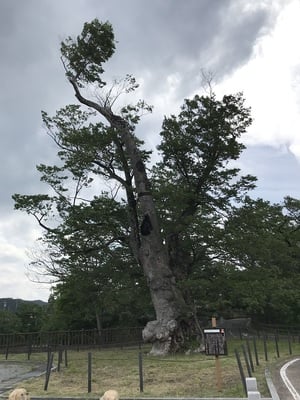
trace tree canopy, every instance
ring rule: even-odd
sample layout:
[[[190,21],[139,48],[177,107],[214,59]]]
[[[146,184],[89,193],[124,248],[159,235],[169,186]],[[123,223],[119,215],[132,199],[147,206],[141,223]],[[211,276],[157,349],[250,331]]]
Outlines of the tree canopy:
[[[283,315],[293,299],[297,301],[288,314],[288,321],[296,318],[300,303],[295,291],[295,276],[299,272],[298,255],[299,200],[286,197],[283,204],[273,205],[263,199],[251,200],[248,192],[255,187],[256,177],[248,175],[243,176],[236,163],[244,148],[241,138],[252,122],[250,111],[245,105],[242,93],[226,95],[220,99],[212,92],[185,100],[179,114],[165,117],[160,134],[161,140],[158,150],[161,159],[154,165],[150,163],[150,152],[145,150],[143,141],[135,135],[135,128],[144,112],[153,110],[143,101],[123,106],[117,115],[113,110],[116,100],[122,94],[130,95],[138,86],[134,78],[128,75],[107,89],[108,83],[103,80],[103,65],[115,52],[115,40],[111,25],[94,20],[84,25],[81,35],[74,39],[69,37],[61,44],[61,55],[67,78],[79,103],[64,107],[51,116],[43,111],[42,118],[47,132],[58,147],[56,166],[39,165],[37,169],[48,188],[48,194],[14,195],[15,207],[33,216],[44,230],[42,239],[45,255],[34,260],[32,264],[55,278],[57,283],[52,301],[52,309],[69,315],[66,325],[74,326],[74,319],[97,325],[99,329],[107,322],[114,323],[104,315],[127,315],[127,322],[146,323],[143,338],[153,344],[153,354],[161,354],[181,348],[187,339],[199,330],[199,318],[214,313],[230,316],[247,314],[262,320],[276,318],[276,311]],[[97,92],[96,99],[85,96],[91,87]],[[265,290],[261,290],[261,281],[266,281]],[[275,290],[278,284],[282,291]]]

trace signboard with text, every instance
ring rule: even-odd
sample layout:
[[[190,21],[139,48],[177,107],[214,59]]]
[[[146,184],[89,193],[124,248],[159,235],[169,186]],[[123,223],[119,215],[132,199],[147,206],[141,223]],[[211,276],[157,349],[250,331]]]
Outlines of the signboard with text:
[[[222,328],[212,328],[208,329],[204,329],[205,341],[205,351],[206,355],[227,355],[227,345],[225,335],[225,330]]]

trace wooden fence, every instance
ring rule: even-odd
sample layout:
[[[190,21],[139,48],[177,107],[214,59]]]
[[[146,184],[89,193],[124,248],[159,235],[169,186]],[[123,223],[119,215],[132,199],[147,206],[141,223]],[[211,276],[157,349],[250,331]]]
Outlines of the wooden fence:
[[[25,351],[36,352],[47,351],[50,349],[53,351],[63,346],[65,348],[93,348],[97,347],[124,346],[141,343],[142,339],[142,327],[133,327],[129,328],[102,329],[100,332],[96,329],[88,330],[81,330],[63,331],[43,332],[17,333],[9,334],[0,334],[0,353],[4,354],[8,351],[11,353],[20,353]]]
[[[142,344],[142,327],[131,327],[129,328],[109,328],[98,331],[98,329],[43,332],[18,333],[8,334],[0,334],[0,354],[11,353],[36,352],[54,351],[62,347],[67,348],[90,348],[120,346],[137,345]],[[251,334],[260,337],[276,335],[296,338],[300,343],[300,331],[299,327],[289,327],[265,325],[252,326],[248,328],[243,327],[241,328],[232,326],[227,330],[225,329],[227,338],[233,337],[242,338]]]

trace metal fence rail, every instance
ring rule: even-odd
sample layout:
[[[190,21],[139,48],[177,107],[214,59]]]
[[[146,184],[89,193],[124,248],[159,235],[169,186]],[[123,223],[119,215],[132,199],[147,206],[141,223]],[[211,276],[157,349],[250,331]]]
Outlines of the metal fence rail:
[[[110,328],[99,330],[95,329],[42,332],[16,333],[8,334],[0,334],[0,354],[11,353],[35,352],[54,351],[62,347],[71,349],[104,347],[138,345],[142,343],[142,327],[131,327],[127,328]],[[296,327],[284,327],[278,326],[258,325],[260,326],[241,327],[230,326],[226,332],[227,339],[236,337],[242,339],[250,338],[255,335],[257,338],[274,339],[281,337],[291,341],[300,342],[300,330]]]
[[[62,346],[65,348],[78,348],[87,347],[91,348],[96,347],[106,347],[118,345],[140,344],[142,340],[142,327],[132,327],[130,328],[125,328],[103,329],[99,331],[97,329],[87,330],[58,331],[50,332],[36,332],[24,333],[0,334],[0,353],[5,353],[9,349],[9,353],[20,352],[26,352],[30,348],[32,352],[45,351],[49,348],[54,350]]]

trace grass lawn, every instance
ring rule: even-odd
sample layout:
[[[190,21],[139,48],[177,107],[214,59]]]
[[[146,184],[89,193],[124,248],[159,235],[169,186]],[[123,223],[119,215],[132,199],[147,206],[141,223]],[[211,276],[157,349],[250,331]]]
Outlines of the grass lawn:
[[[30,379],[17,385],[18,387],[25,386],[32,396],[85,397],[97,397],[105,391],[112,388],[118,390],[121,397],[244,397],[245,395],[234,349],[238,349],[240,356],[244,373],[248,376],[246,365],[241,345],[246,345],[246,341],[230,340],[228,344],[228,355],[219,357],[221,372],[217,375],[216,361],[215,357],[202,354],[192,353],[188,355],[180,354],[163,357],[148,356],[149,347],[145,346],[141,349],[135,348],[67,351],[67,367],[65,363],[64,356],[59,371],[51,372],[47,391],[44,390],[45,382],[45,375]],[[269,396],[264,374],[266,366],[271,370],[279,360],[300,355],[299,339],[292,342],[292,356],[287,340],[279,341],[277,350],[273,339],[267,342],[267,351],[268,361],[265,361],[265,348],[262,340],[256,340],[259,365],[257,365],[252,340],[249,341],[254,369],[252,373],[257,379],[260,392],[262,396]],[[91,392],[88,393],[88,352],[91,352]],[[30,361],[44,361],[46,366],[47,354],[31,354]],[[9,355],[8,361],[27,361],[27,354],[19,355]],[[143,392],[140,392],[140,374],[139,353],[141,353],[143,374]],[[57,366],[58,360],[58,354],[54,353],[54,365]],[[278,348],[280,353],[278,358]]]

